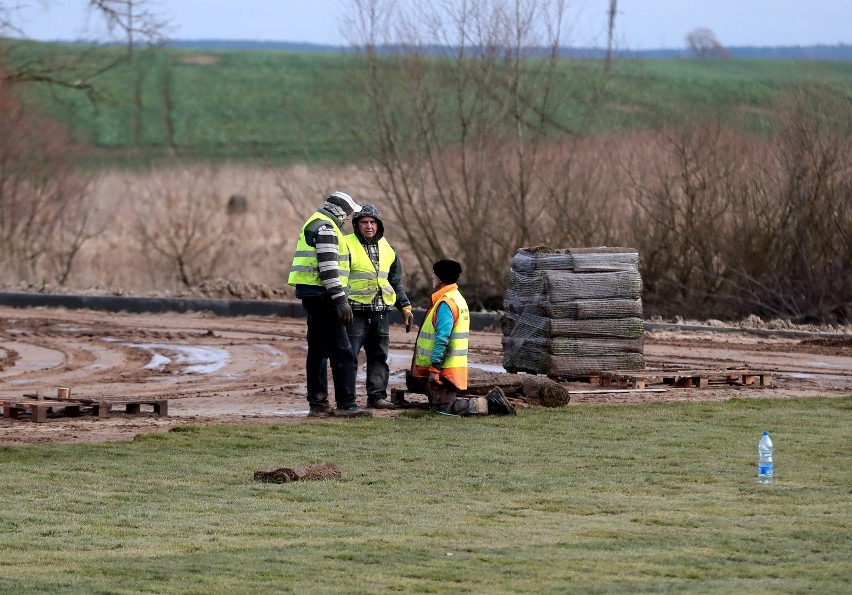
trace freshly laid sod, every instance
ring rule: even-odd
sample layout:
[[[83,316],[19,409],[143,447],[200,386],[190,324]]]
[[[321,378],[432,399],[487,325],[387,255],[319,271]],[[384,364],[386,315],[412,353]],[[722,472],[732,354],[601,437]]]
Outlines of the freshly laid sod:
[[[466,418],[406,413],[399,417],[273,425],[180,426],[168,434],[148,435],[129,443],[5,447],[0,450],[3,513],[0,525],[0,591],[61,593],[218,592],[609,592],[613,591],[844,592],[852,575],[852,466],[849,461],[852,397],[840,399],[738,399],[723,403],[587,406],[525,410],[515,417]],[[269,484],[253,482],[253,471],[334,461],[344,472],[339,480]],[[769,486],[756,482],[756,445],[763,429],[771,431],[776,451],[776,480]]]

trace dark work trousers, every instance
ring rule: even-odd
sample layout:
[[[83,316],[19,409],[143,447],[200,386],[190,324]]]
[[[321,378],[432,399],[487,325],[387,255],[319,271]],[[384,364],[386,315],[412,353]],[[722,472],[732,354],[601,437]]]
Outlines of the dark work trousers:
[[[378,400],[387,398],[387,389],[389,377],[389,367],[387,363],[389,346],[389,312],[360,312],[355,310],[353,323],[348,329],[348,333],[356,368],[358,364],[358,355],[363,346],[366,356],[366,388],[368,405]]]
[[[308,349],[306,361],[307,387],[307,399],[311,407],[324,408],[328,406],[328,392],[327,361],[331,360],[332,374],[337,408],[346,408],[355,404],[355,385],[356,361],[352,353],[346,326],[339,322],[336,307],[331,298],[303,298],[302,303],[307,315],[307,339]]]

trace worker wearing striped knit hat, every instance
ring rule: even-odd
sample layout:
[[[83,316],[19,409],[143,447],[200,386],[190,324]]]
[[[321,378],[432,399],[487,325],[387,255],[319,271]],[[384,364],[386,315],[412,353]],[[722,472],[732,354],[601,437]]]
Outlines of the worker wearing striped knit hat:
[[[322,206],[309,217],[300,230],[288,280],[289,284],[295,286],[296,297],[301,299],[307,318],[307,355],[306,359],[307,393],[310,417],[326,417],[332,415],[344,417],[371,415],[369,411],[361,409],[356,405],[355,381],[356,365],[346,327],[353,323],[353,312],[347,298],[350,266],[350,254],[341,229],[345,221],[361,208],[348,193],[338,191],[329,195]],[[328,399],[327,365],[330,359],[332,370],[336,407],[332,408]]]

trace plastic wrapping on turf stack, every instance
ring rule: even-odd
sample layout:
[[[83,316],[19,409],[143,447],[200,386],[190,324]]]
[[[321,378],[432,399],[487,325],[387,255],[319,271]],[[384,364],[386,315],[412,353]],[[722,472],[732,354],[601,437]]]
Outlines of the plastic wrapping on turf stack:
[[[502,323],[503,365],[508,372],[526,372],[557,377],[592,375],[605,370],[635,370],[644,368],[643,348],[642,283],[638,268],[639,256],[635,249],[606,247],[557,249],[540,246],[520,249],[513,258],[507,277]]]

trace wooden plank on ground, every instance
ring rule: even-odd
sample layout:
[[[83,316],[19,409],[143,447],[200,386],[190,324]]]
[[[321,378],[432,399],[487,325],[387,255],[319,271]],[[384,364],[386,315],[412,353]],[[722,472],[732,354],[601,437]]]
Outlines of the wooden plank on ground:
[[[635,393],[668,392],[669,389],[661,388],[627,389],[601,389],[579,390],[568,390],[569,395],[580,394],[599,394],[622,393]]]
[[[107,418],[115,408],[123,407],[123,412],[130,415],[137,415],[142,413],[142,405],[150,406],[153,413],[158,416],[168,416],[168,399],[135,399],[131,398],[111,399],[100,399],[78,398],[71,400],[59,396],[55,397],[48,396],[38,399],[36,394],[24,394],[22,399],[11,399],[0,402],[3,409],[3,417],[11,419],[23,419],[22,415],[28,414],[31,421],[41,423],[47,421],[49,412],[58,413],[65,417],[77,417],[84,413],[95,415],[100,418]]]
[[[631,388],[640,389],[653,384],[663,384],[678,388],[695,388],[704,389],[709,387],[711,383],[741,384],[743,386],[750,386],[768,387],[772,386],[772,376],[768,373],[744,369],[716,370],[647,370],[643,371],[625,370],[607,371],[601,372],[599,376],[589,377],[590,382],[599,377],[601,386],[610,386],[615,385],[621,388]]]
[[[114,399],[98,401],[95,404],[97,408],[97,414],[99,418],[104,418],[109,417],[114,407],[123,407],[126,414],[135,415],[141,413],[141,405],[151,405],[154,415],[161,416],[168,416],[168,400],[164,399],[153,399],[149,400],[141,399]]]
[[[21,401],[3,401],[4,417],[14,419],[20,419],[22,413],[29,412],[31,421],[39,423],[44,423],[47,419],[47,414],[49,410],[62,410],[63,416],[70,417],[78,417],[84,404],[76,401],[66,401],[61,403],[57,401],[37,400],[23,400]]]

